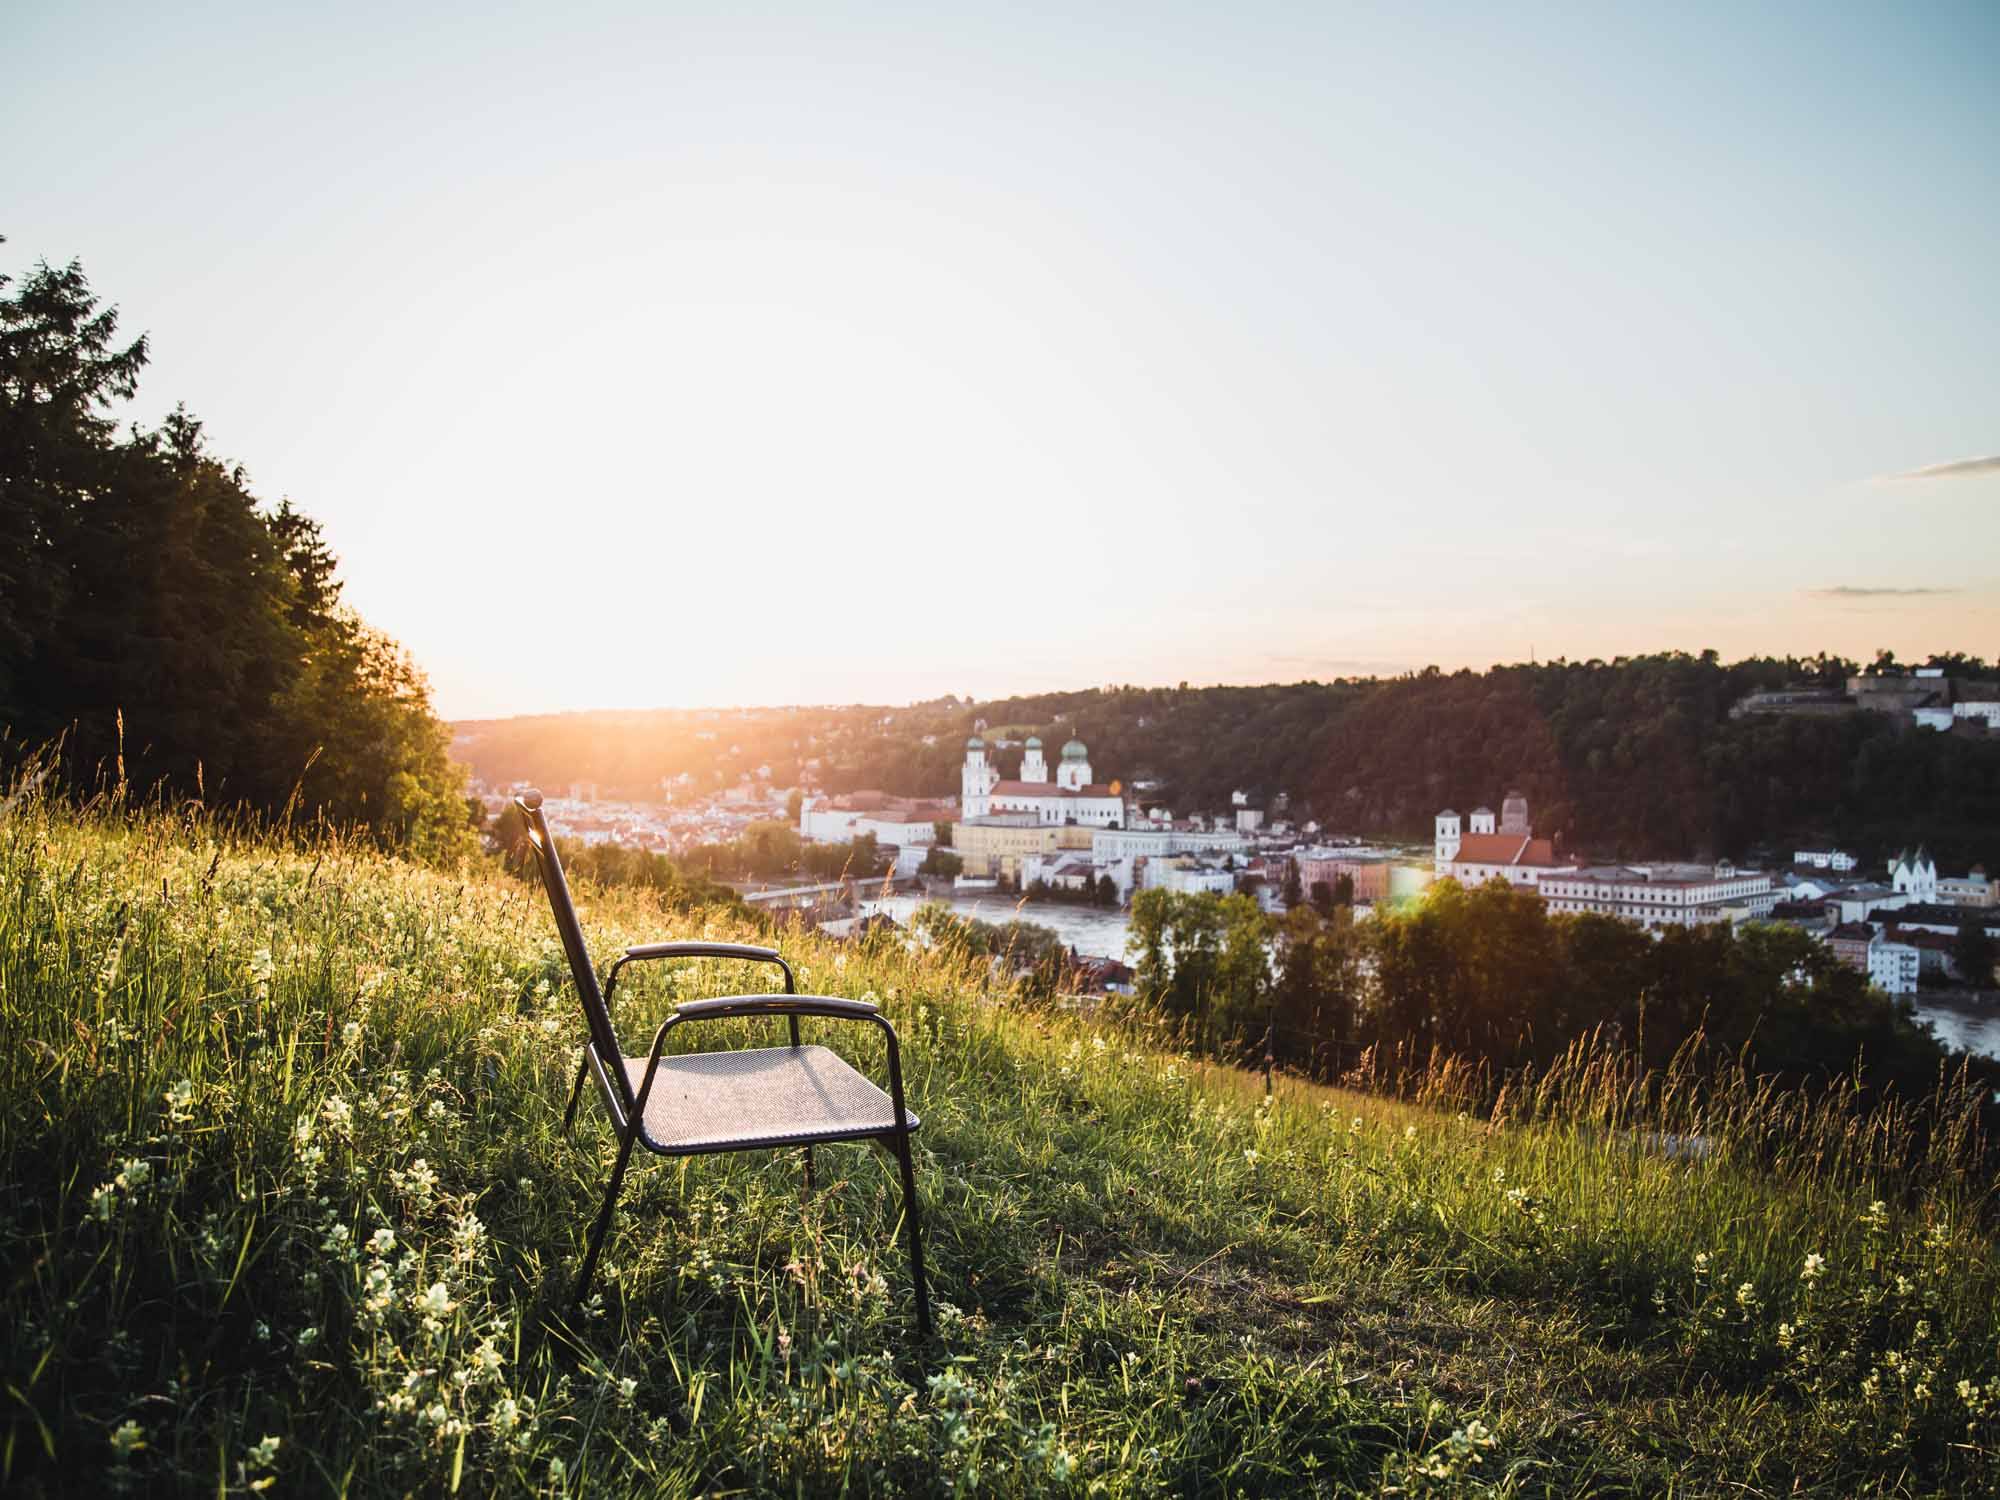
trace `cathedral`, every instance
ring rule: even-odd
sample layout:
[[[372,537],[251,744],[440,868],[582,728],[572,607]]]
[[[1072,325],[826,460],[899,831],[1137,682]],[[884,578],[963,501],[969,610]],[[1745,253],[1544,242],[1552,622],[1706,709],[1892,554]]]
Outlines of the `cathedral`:
[[[1118,785],[1093,784],[1086,746],[1075,738],[1063,746],[1052,783],[1039,737],[1027,739],[1019,780],[1002,780],[997,766],[987,758],[985,741],[976,735],[968,740],[961,782],[961,815],[968,819],[1003,813],[1030,813],[1039,824],[1115,828],[1124,826],[1125,805]]]

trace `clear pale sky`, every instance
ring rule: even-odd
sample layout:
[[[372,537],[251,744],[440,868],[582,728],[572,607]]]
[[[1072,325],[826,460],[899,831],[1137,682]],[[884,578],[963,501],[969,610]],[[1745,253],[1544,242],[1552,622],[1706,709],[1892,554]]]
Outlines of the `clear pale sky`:
[[[600,706],[913,699],[1122,682],[1253,681],[1660,650],[2000,651],[2000,5],[1104,5],[423,6],[38,6],[9,13],[0,115],[0,269],[75,257],[155,351],[134,415],[147,422],[183,399],[267,498],[287,495],[324,521],[357,609],[412,648],[449,716]]]

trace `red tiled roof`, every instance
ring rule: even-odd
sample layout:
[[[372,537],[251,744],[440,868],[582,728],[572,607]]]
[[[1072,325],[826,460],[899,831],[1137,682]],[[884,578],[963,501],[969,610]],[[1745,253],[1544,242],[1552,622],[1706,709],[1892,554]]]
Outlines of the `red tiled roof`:
[[[1461,840],[1453,863],[1559,868],[1552,841],[1515,834],[1467,834]]]
[[[1029,782],[1014,780],[1002,780],[994,785],[992,796],[1033,797],[1085,797],[1108,798],[1115,796],[1107,784],[1090,784],[1077,791],[1063,788],[1052,782]]]

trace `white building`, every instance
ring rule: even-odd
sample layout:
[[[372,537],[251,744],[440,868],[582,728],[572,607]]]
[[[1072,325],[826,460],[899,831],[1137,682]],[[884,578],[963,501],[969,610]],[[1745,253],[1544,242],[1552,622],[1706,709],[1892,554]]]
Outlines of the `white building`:
[[[1250,848],[1250,840],[1239,833],[1227,830],[1203,831],[1186,827],[1136,828],[1099,828],[1092,835],[1092,858],[1098,864],[1108,864],[1117,860],[1138,857],[1154,857],[1185,853],[1218,855],[1244,853]]]
[[[1952,905],[1979,908],[1992,907],[1995,903],[1995,887],[1982,867],[1975,865],[1965,877],[1941,877],[1938,882],[1938,901]]]
[[[1768,914],[1780,895],[1768,873],[1738,871],[1724,864],[1709,872],[1671,867],[1611,867],[1560,871],[1542,875],[1538,887],[1551,912],[1590,912],[1619,917],[1652,930],[1671,926],[1688,927],[1731,920],[1743,913],[1757,918]]]
[[[1889,886],[1878,883],[1861,883],[1830,891],[1824,898],[1831,917],[1837,915],[1837,921],[1842,924],[1868,921],[1874,912],[1897,911],[1913,903],[1913,898],[1907,894],[1899,894]]]
[[[1074,738],[1063,747],[1054,780],[1050,781],[1039,738],[1028,739],[1019,780],[1001,780],[997,767],[987,759],[985,742],[976,735],[969,740],[961,779],[963,816],[970,818],[1005,812],[1029,812],[1045,825],[1073,824],[1096,828],[1122,828],[1126,817],[1125,801],[1115,785],[1094,784],[1086,746]]]
[[[1938,880],[1935,862],[1924,847],[1920,846],[1913,857],[1906,850],[1898,854],[1890,866],[1891,885],[1896,893],[1905,895],[1918,902],[1930,902],[1936,900],[1938,892]]]
[[[802,800],[799,833],[806,842],[845,843],[852,839],[856,823],[868,814],[865,810],[846,806],[822,797],[807,797]]]
[[[986,760],[986,747],[983,739],[976,734],[967,740],[965,762],[962,769],[960,806],[963,816],[968,819],[986,816],[991,811],[990,800],[991,794],[999,779],[998,768]],[[1037,744],[1030,747],[1039,752]]]
[[[1793,859],[1794,865],[1845,873],[1857,869],[1858,862],[1855,856],[1837,849],[1822,850],[1799,850],[1794,852]]]
[[[853,824],[854,836],[873,834],[879,844],[908,848],[926,848],[936,842],[936,819],[930,814],[904,809],[892,809],[877,813],[862,814]]]
[[[1236,887],[1236,874],[1229,870],[1200,863],[1191,856],[1183,855],[1149,860],[1143,868],[1141,880],[1144,889],[1162,889],[1182,894],[1212,893],[1225,895],[1233,893]]]
[[[1879,932],[1868,945],[1868,974],[1871,985],[1891,995],[1915,994],[1922,963],[1919,949],[1907,943],[1892,940]]]
[[[1974,702],[1963,702],[1953,705],[1952,712],[1957,719],[1983,721],[1989,729],[2000,729],[2000,701],[1978,701]]]

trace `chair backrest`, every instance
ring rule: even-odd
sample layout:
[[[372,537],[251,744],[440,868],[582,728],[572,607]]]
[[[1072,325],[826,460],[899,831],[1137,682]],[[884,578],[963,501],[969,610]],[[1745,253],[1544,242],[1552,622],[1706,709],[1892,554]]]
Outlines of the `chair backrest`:
[[[580,928],[562,866],[542,812],[542,793],[531,789],[514,799],[525,819],[528,840],[549,901],[583,1007],[593,1049],[598,1056],[600,1077],[614,1090],[628,1114],[633,1104],[630,1083],[623,1066],[621,1050]]]

